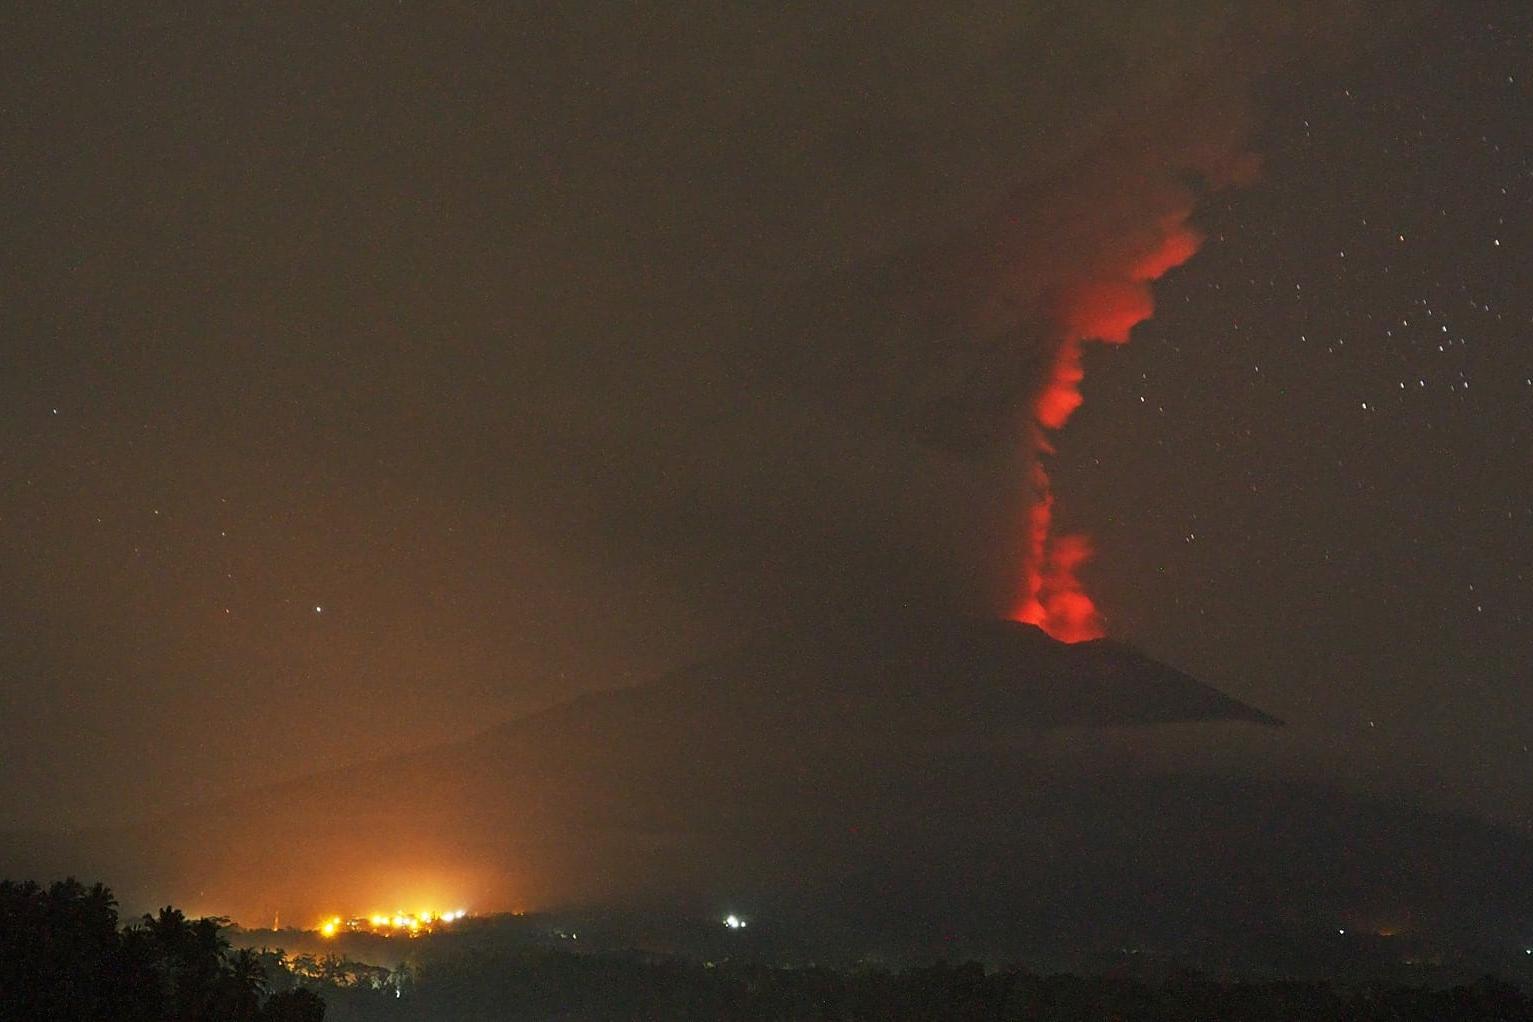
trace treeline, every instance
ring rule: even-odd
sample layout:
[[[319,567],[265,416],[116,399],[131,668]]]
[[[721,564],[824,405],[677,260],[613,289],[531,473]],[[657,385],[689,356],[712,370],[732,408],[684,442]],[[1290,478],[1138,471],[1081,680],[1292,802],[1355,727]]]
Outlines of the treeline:
[[[1489,978],[1447,989],[1292,982],[1225,983],[1187,974],[1162,981],[1036,975],[1021,969],[990,971],[977,964],[930,966],[899,971],[777,966],[746,960],[707,962],[638,953],[582,953],[542,947],[421,942],[415,964],[389,969],[328,957],[287,957],[279,950],[231,949],[219,918],[189,919],[172,907],[122,925],[110,890],[66,880],[44,888],[34,883],[0,882],[0,1020],[162,1022],[313,1022],[533,1020],[706,1020],[710,1022],[928,1022],[1078,1022],[1113,1019],[1123,1022],[1533,1022],[1533,1003],[1515,986]]]
[[[638,955],[586,954],[540,949],[423,961],[415,975],[413,991],[388,1018],[416,1020],[616,1020],[639,1019],[835,1022],[1081,1022],[1101,1020],[1136,1022],[1514,1022],[1533,1019],[1533,1003],[1514,986],[1489,978],[1472,985],[1439,990],[1400,987],[1338,988],[1326,984],[1290,982],[1226,983],[1190,976],[1154,983],[1128,979],[1033,975],[1021,969],[989,971],[977,964],[941,964],[898,971],[775,967],[745,962],[700,963]],[[346,1013],[344,1020],[368,1018]]]
[[[231,949],[221,931],[228,921],[216,918],[189,919],[180,911],[170,907],[122,926],[112,892],[100,883],[88,887],[71,878],[44,888],[33,882],[0,881],[0,1019],[21,1022],[105,1022],[319,1022],[325,1015],[325,1002],[310,990],[293,987],[272,993],[272,983],[282,968],[281,954]]]

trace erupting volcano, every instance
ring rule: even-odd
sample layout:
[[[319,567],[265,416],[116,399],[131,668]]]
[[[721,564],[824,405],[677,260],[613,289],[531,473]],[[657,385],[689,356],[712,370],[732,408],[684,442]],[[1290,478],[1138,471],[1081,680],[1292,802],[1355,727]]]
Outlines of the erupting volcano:
[[[1091,340],[1114,344],[1127,343],[1133,327],[1153,315],[1154,303],[1150,284],[1168,270],[1188,260],[1200,247],[1202,236],[1187,223],[1191,210],[1188,205],[1162,220],[1157,231],[1129,250],[1125,260],[1102,267],[1102,273],[1061,295],[1057,313],[1062,336],[1048,378],[1033,403],[1029,439],[1035,453],[1031,482],[1035,500],[1029,512],[1023,594],[1012,619],[1041,627],[1054,638],[1071,643],[1104,637],[1105,628],[1102,616],[1078,577],[1078,570],[1094,552],[1088,535],[1053,533],[1054,496],[1044,459],[1054,452],[1050,436],[1063,427],[1083,399],[1079,386],[1084,377],[1082,345]]]

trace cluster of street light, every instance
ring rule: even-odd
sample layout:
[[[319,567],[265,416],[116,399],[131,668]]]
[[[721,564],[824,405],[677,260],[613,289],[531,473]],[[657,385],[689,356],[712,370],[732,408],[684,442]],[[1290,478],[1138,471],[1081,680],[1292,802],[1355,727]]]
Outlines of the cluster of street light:
[[[326,937],[333,937],[342,932],[368,932],[389,935],[403,934],[413,936],[425,932],[429,932],[436,927],[454,923],[468,916],[466,909],[441,912],[426,910],[415,913],[374,914],[369,916],[345,918],[334,916],[324,920],[317,926],[318,933]]]

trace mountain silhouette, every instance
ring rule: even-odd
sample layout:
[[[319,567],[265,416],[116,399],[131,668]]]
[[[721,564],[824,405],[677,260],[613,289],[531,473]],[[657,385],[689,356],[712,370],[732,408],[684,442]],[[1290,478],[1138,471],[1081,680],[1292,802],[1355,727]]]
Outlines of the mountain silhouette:
[[[1502,879],[1533,864],[1526,840],[1491,826],[1354,791],[1291,770],[1290,739],[1274,718],[1114,641],[1062,645],[1027,624],[909,614],[825,623],[774,635],[635,687],[589,694],[458,742],[244,793],[145,826],[70,836],[31,847],[33,860],[111,877],[125,900],[173,901],[251,921],[392,910],[400,905],[466,903],[477,909],[601,907],[714,915],[738,909],[823,941],[902,952],[937,949],[956,937],[1001,956],[1053,942],[1076,946],[1270,940],[1358,925],[1492,928],[1527,908],[1502,898]]]

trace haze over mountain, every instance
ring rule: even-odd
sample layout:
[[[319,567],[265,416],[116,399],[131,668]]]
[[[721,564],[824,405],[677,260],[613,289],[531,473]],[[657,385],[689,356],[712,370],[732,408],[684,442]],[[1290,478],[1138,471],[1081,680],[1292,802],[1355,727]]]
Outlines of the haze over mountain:
[[[851,947],[911,950],[954,935],[1004,954],[1050,941],[1105,948],[1123,942],[1168,946],[1241,934],[1246,942],[1352,924],[1493,929],[1522,911],[1480,880],[1533,861],[1526,841],[1493,828],[1353,791],[1267,715],[1113,641],[1062,645],[1027,624],[906,613],[825,623],[821,629],[778,634],[637,687],[588,695],[461,741],[239,795],[143,826],[46,841],[8,857],[110,875],[127,903],[174,901],[250,923],[391,910],[400,905],[471,904],[476,910],[593,907],[715,915],[736,910]]]

